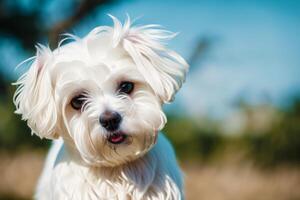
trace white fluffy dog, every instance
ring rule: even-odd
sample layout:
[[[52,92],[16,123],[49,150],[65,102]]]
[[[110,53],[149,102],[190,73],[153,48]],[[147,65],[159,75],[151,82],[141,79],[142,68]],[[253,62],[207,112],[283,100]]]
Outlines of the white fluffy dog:
[[[35,196],[36,199],[125,199],[137,200],[144,199],[183,199],[183,190],[182,175],[178,166],[172,147],[166,138],[159,132],[164,126],[166,122],[166,117],[162,110],[162,105],[171,101],[184,81],[188,66],[184,59],[176,53],[166,48],[164,42],[175,35],[156,25],[132,26],[129,17],[123,25],[113,16],[114,27],[101,26],[94,29],[82,39],[69,34],[66,39],[73,39],[68,44],[61,45],[53,51],[41,45],[37,45],[37,55],[30,60],[34,60],[30,68],[17,82],[18,87],[14,99],[17,113],[22,115],[22,119],[26,120],[33,133],[42,138],[56,139],[49,153],[44,170],[39,182]]]

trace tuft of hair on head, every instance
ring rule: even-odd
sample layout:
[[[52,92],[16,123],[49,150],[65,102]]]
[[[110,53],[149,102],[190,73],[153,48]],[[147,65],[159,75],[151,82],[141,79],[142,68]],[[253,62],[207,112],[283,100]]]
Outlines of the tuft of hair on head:
[[[161,26],[153,24],[152,25],[136,26],[131,27],[130,18],[128,17],[123,27],[123,39],[122,43],[123,47],[130,55],[147,82],[152,88],[157,95],[164,103],[172,101],[175,94],[178,91],[185,79],[186,74],[188,70],[188,65],[184,59],[180,55],[166,47],[166,42],[176,36],[178,34],[162,29]],[[119,27],[117,19],[113,17],[114,27]]]
[[[97,27],[90,32],[85,39],[96,38],[108,33],[111,35],[112,45],[113,48],[121,47],[127,52],[134,62],[138,69],[152,89],[164,104],[165,103],[172,101],[175,94],[180,88],[185,80],[185,77],[189,67],[186,61],[178,54],[174,51],[167,48],[167,42],[178,34],[163,29],[160,25],[152,24],[139,26],[133,25],[128,15],[123,25],[116,17],[109,15],[113,21],[113,27],[101,26]]]

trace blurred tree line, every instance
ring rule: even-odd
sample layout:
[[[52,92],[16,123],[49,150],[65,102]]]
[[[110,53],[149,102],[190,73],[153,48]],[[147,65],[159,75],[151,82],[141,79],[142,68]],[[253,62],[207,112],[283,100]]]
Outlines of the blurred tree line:
[[[69,0],[64,2],[64,7],[67,7],[65,11],[66,17],[49,27],[47,23],[47,16],[43,16],[46,8],[51,2],[51,0],[30,0],[26,1],[16,0],[13,1],[9,0],[0,0],[0,33],[8,36],[20,41],[25,49],[32,50],[35,44],[40,41],[47,35],[50,47],[56,47],[58,43],[60,35],[70,30],[70,28],[80,22],[85,16],[91,15],[98,9],[106,5],[117,2],[114,0]],[[69,6],[65,6],[66,3]]]
[[[273,111],[269,117],[276,119],[265,123],[264,121],[265,128],[257,126],[259,122],[253,119],[253,115],[265,115],[264,111],[261,106],[245,105],[239,108],[239,112],[245,115],[245,119],[244,127],[237,132],[232,134],[225,133],[223,124],[227,121],[215,121],[207,118],[199,119],[195,119],[187,117],[169,116],[167,125],[164,130],[175,146],[175,148],[181,160],[187,160],[205,162],[220,160],[228,155],[243,154],[243,158],[239,161],[250,160],[261,166],[275,166],[279,164],[287,164],[300,165],[300,97],[295,96],[289,107],[281,108],[272,107]],[[271,105],[262,105],[269,107]]]
[[[49,142],[46,140],[41,140],[37,137],[32,137],[31,132],[24,121],[21,121],[20,116],[15,115],[14,112],[15,108],[12,101],[14,89],[6,79],[0,78],[1,89],[0,102],[0,114],[1,118],[0,123],[0,151],[8,151],[13,152],[29,148],[44,149],[49,146]]]

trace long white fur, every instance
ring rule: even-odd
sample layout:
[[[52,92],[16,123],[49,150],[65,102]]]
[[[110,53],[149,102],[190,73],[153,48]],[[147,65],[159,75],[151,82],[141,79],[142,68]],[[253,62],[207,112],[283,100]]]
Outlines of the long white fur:
[[[54,139],[61,138],[55,142],[48,155],[44,170],[39,182],[35,197],[37,199],[183,199],[182,175],[178,166],[172,147],[160,131],[166,123],[166,117],[162,110],[162,105],[171,101],[183,82],[188,69],[188,65],[181,56],[167,48],[164,43],[176,35],[164,30],[159,25],[133,26],[128,17],[124,25],[112,15],[114,27],[101,26],[94,29],[82,39],[69,34],[66,39],[61,41],[58,48],[53,51],[42,45],[37,45],[37,53],[29,70],[16,82],[18,86],[14,98],[17,113],[22,115],[22,119],[26,120],[33,133],[42,138]],[[98,123],[99,115],[107,109],[119,112],[123,118],[120,129],[130,137],[125,144],[113,145],[107,141],[107,131]],[[135,83],[135,90],[131,96],[116,94],[116,89],[120,81],[131,81]],[[76,111],[69,105],[72,98],[82,92],[87,93],[85,105],[81,111]],[[64,41],[69,39],[74,40],[67,44],[63,45]]]

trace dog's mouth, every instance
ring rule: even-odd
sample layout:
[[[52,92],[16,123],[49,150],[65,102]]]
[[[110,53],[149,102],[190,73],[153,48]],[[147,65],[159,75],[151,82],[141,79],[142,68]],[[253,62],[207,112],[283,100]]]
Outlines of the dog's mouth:
[[[110,134],[107,139],[108,141],[109,142],[113,144],[120,144],[122,143],[126,140],[127,136],[125,133],[121,132],[115,132],[111,134]]]

